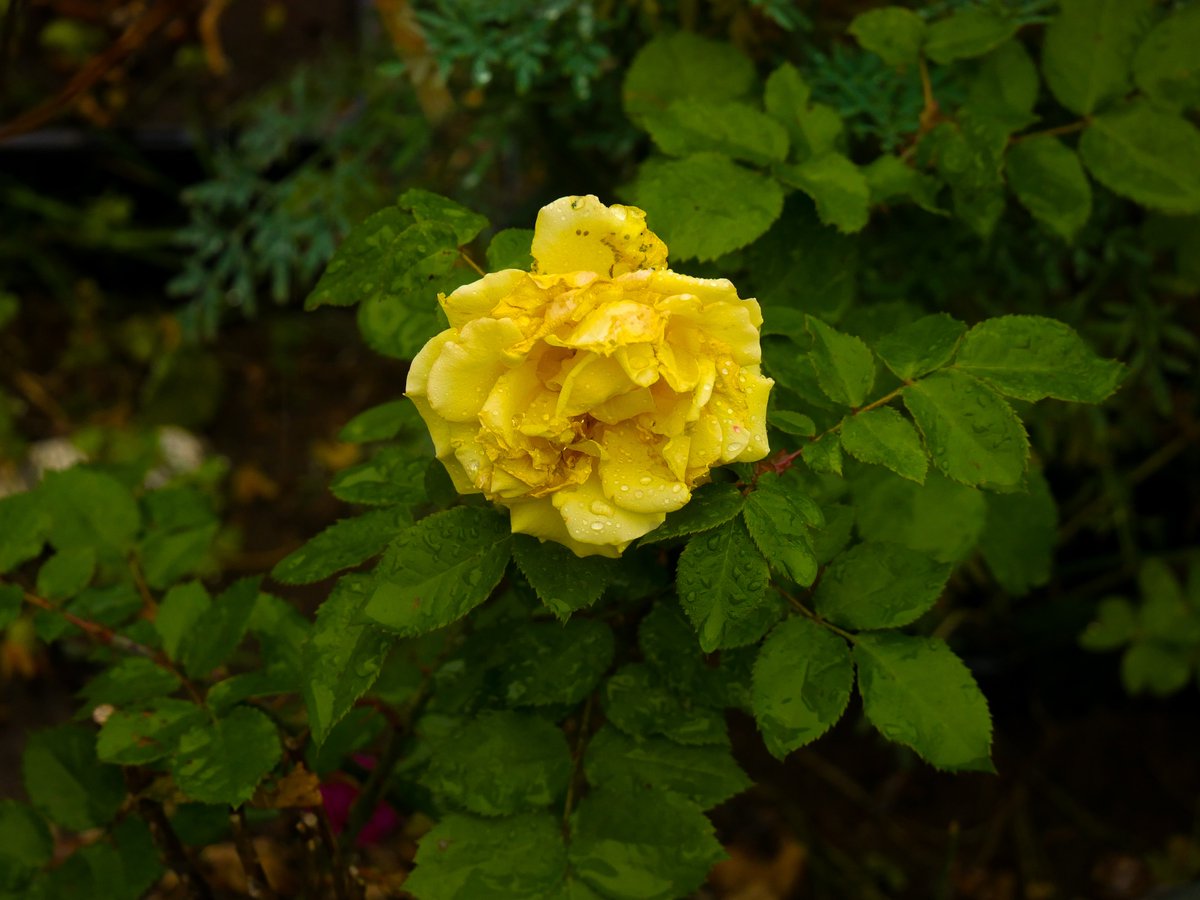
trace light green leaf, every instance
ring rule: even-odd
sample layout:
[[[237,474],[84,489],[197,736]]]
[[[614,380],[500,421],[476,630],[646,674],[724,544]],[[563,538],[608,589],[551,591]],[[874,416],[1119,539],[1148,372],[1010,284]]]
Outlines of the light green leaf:
[[[861,469],[850,482],[859,533],[864,540],[895,543],[923,552],[942,562],[959,562],[973,551],[983,531],[985,523],[985,503],[982,492],[948,479],[935,470],[929,472],[923,486],[902,478],[882,468]]]
[[[943,312],[920,318],[885,335],[874,344],[874,351],[890,370],[903,381],[910,381],[946,365],[953,356],[959,341],[966,330],[965,324]]]
[[[49,730],[33,732],[28,738],[22,760],[24,786],[32,804],[53,822],[71,831],[80,832],[107,825],[115,817],[125,798],[125,784],[119,768],[101,763],[97,760],[95,734],[89,729],[75,725],[65,725]]]
[[[74,596],[84,589],[91,581],[96,565],[96,553],[90,546],[81,546],[59,552],[43,563],[38,572],[36,587],[38,594],[49,600],[64,600]]]
[[[611,628],[600,620],[576,618],[562,624],[551,622],[526,623],[509,638],[504,654],[507,660],[494,674],[497,694],[510,706],[519,707],[560,705],[567,706],[579,703],[594,690],[612,662],[615,646]]]
[[[738,99],[750,91],[755,81],[754,67],[749,59],[727,42],[708,39],[687,31],[679,31],[657,37],[641,48],[626,71],[622,92],[625,111],[634,122],[640,124],[646,115],[665,110],[675,99],[694,98],[717,101]]]
[[[630,791],[646,787],[679,795],[705,808],[715,806],[749,787],[751,782],[727,748],[712,746],[686,747],[662,738],[634,739],[607,725],[590,739],[584,761],[584,770],[589,784],[596,788],[614,787]]]
[[[793,159],[802,161],[834,150],[843,130],[843,122],[837,111],[827,105],[809,102],[811,91],[796,68],[789,63],[784,63],[771,74],[766,83],[764,99],[767,112],[784,126],[790,139]]]
[[[782,212],[783,192],[775,180],[740,166],[727,157],[716,153],[701,153],[677,160],[650,160],[643,164],[630,190],[634,203],[647,211],[649,223],[668,245],[673,259],[710,260],[744,246],[762,235]]]
[[[533,260],[531,250],[533,229],[509,228],[497,232],[492,239],[486,252],[486,260],[489,271],[495,272],[507,269],[520,269],[526,271],[532,270]]]
[[[903,66],[915,63],[925,40],[927,28],[925,22],[912,10],[897,6],[886,6],[861,13],[852,20],[847,30],[864,49],[877,55],[890,66]]]
[[[195,633],[195,628],[211,605],[211,599],[206,589],[198,582],[190,582],[172,587],[163,598],[154,621],[154,627],[163,641],[163,649],[172,661],[180,662],[182,657],[181,651]]]
[[[934,62],[941,64],[982,56],[1010,39],[1016,32],[1018,26],[1015,19],[1006,17],[978,8],[965,8],[928,26],[923,49],[926,56]]]
[[[609,900],[671,900],[688,895],[701,885],[711,867],[724,856],[720,845],[715,839],[711,823],[695,805],[672,794],[655,791],[603,788],[595,790],[583,799],[571,819],[570,864],[582,879]]]
[[[470,720],[465,726],[437,744],[430,766],[422,779],[425,785],[454,804],[476,814],[487,816],[500,816],[548,806],[565,794],[572,769],[571,754],[563,732],[546,719],[517,712],[486,712]]]
[[[165,696],[179,688],[181,683],[179,677],[169,670],[144,657],[128,657],[115,662],[85,685],[79,694],[93,707],[102,704],[109,704],[119,707],[139,701]]]
[[[323,305],[348,306],[380,296],[389,289],[392,275],[392,252],[399,238],[415,221],[412,215],[395,207],[388,207],[373,214],[351,230],[333,256],[318,283],[305,302],[305,309],[310,310]]]
[[[942,186],[938,179],[912,167],[896,156],[883,155],[861,169],[868,185],[870,205],[879,205],[898,200],[908,200],[927,212],[944,215],[937,202],[937,196]]]
[[[193,632],[187,635],[181,654],[183,667],[191,676],[205,676],[228,659],[245,635],[258,593],[260,576],[238,580],[218,596],[196,621]]]
[[[843,449],[862,462],[885,466],[901,476],[923,484],[928,466],[928,458],[915,428],[894,409],[884,407],[845,416],[840,432]]]
[[[527,535],[515,535],[513,542],[513,559],[541,601],[561,622],[569,619],[573,612],[589,607],[599,599],[612,580],[617,565],[613,560],[597,556],[581,558],[562,545],[551,541],[541,541]]]
[[[980,544],[980,549],[990,572],[1003,589],[1014,595],[1024,595],[1034,587],[1044,585],[1049,581],[1057,536],[1057,508],[1044,477],[1039,470],[1030,470],[1027,477],[1028,492],[986,493],[987,513],[985,528]]]
[[[1131,60],[1147,21],[1152,0],[1062,0],[1060,14],[1047,26],[1043,42],[1042,69],[1048,87],[1061,104],[1079,115],[1088,115],[1129,91]]]
[[[935,464],[948,476],[965,484],[1017,485],[1024,473],[1029,453],[1028,440],[1022,423],[1007,403],[983,383],[968,375],[952,370],[934,373],[903,389],[904,401],[922,433],[926,447]]]
[[[1006,163],[1009,183],[1018,199],[1038,221],[1070,243],[1090,218],[1092,206],[1092,191],[1077,154],[1056,138],[1047,135],[1015,143],[1008,152]]]
[[[240,705],[225,717],[195,726],[184,734],[171,761],[171,770],[177,787],[191,801],[239,806],[250,798],[259,783],[281,758],[282,749],[275,724],[263,712]]]
[[[1003,130],[1010,133],[1024,129],[1038,118],[1033,111],[1039,92],[1039,78],[1036,66],[1021,42],[1015,39],[1006,42],[987,55],[982,61],[978,72],[970,82],[967,104],[973,114],[993,120]]]
[[[810,357],[815,367],[820,387],[829,398],[837,403],[853,407],[862,406],[874,383],[875,371],[875,359],[871,351],[863,341],[855,336],[842,333],[811,316],[806,316],[806,328],[813,340]]]
[[[144,575],[149,586],[157,590],[167,588],[182,578],[195,574],[209,556],[213,541],[218,533],[221,525],[214,519],[199,525],[178,530],[155,529],[147,534],[140,543],[138,550]]]
[[[425,476],[429,459],[409,448],[401,446],[388,446],[381,449],[367,461],[340,471],[334,476],[330,484],[330,492],[345,502],[369,505],[400,505],[409,507],[425,500]]]
[[[802,457],[811,470],[819,474],[825,474],[842,475],[842,458],[840,438],[836,434],[830,433],[804,446],[804,452]]]
[[[378,678],[392,641],[382,632],[363,621],[362,608],[368,599],[370,582],[367,576],[352,576],[340,578],[331,594],[318,610],[315,624],[303,651],[305,678],[303,689],[313,741],[319,747],[325,740],[331,730]]]
[[[1146,640],[1133,643],[1123,654],[1121,662],[1121,678],[1126,691],[1132,695],[1147,693],[1162,697],[1168,696],[1183,688],[1190,679],[1192,666],[1188,648],[1159,641]]]
[[[784,182],[798,188],[812,199],[816,206],[820,220],[844,233],[858,232],[868,223],[869,215],[870,191],[865,174],[845,156],[835,152],[825,152],[797,165],[776,166],[776,173]]]
[[[398,207],[411,212],[417,222],[439,223],[448,227],[453,231],[457,245],[464,245],[469,243],[489,225],[485,217],[445,197],[425,190],[413,188],[406,191],[399,198],[397,202]]]
[[[942,640],[889,633],[859,634],[854,645],[854,660],[858,671],[859,687],[867,718],[886,738],[908,746],[935,767],[952,771],[968,770],[994,772],[990,756],[991,720],[986,701],[969,670]]]
[[[272,578],[286,584],[307,584],[322,580],[341,570],[354,566],[381,552],[390,541],[404,531],[411,523],[411,514],[402,507],[389,507],[370,511],[357,517],[341,520],[330,526],[279,562],[272,571]]]
[[[1194,163],[1200,156],[1200,130],[1177,114],[1161,111],[1145,101],[1135,101],[1094,118],[1080,140],[1080,153],[1091,174],[1113,192],[1153,209],[1174,214],[1200,213],[1200,167]]]
[[[729,741],[724,716],[708,703],[701,705],[700,698],[676,696],[657,678],[653,670],[645,664],[630,664],[621,668],[605,683],[603,697],[606,719],[631,737],[646,738],[660,735],[678,743],[688,745],[728,745]]]
[[[20,891],[37,870],[51,859],[55,845],[46,823],[29,806],[10,799],[0,800],[0,891],[13,891],[12,897],[21,896]]]
[[[984,321],[972,328],[960,345],[955,367],[985,381],[1001,393],[1024,400],[1035,401],[1048,397],[1075,402],[1099,403],[1113,393],[1125,375],[1125,366],[1118,362],[1099,358],[1073,329],[1059,321],[1039,316],[1002,316]]]
[[[679,558],[677,573],[677,588],[683,608],[698,633],[701,647],[707,652],[756,642],[782,615],[780,601],[768,592],[769,573],[767,564],[740,521],[734,520],[691,540]]]
[[[511,533],[504,517],[490,509],[459,507],[424,518],[394,541],[377,569],[378,581],[363,611],[367,618],[403,635],[421,634],[454,622],[484,601],[500,581],[511,555]]]
[[[814,599],[818,613],[839,625],[852,630],[873,630],[902,627],[915,621],[935,604],[944,589],[952,568],[949,564],[940,563],[925,554],[894,544],[864,542],[834,557],[821,580]]]
[[[1178,8],[1155,26],[1141,43],[1133,59],[1133,77],[1138,87],[1154,100],[1178,108],[1191,109],[1200,104],[1200,60],[1195,51],[1200,44],[1200,7],[1193,5]]]
[[[642,121],[658,148],[668,155],[681,156],[704,152],[722,153],[732,158],[762,165],[785,160],[789,143],[787,130],[772,118],[743,102],[683,98],[672,102],[664,111],[646,114]]]
[[[339,441],[360,444],[388,440],[405,431],[420,433],[425,427],[412,402],[407,397],[375,406],[360,413],[345,424],[337,436]]]
[[[122,555],[131,547],[140,526],[140,513],[129,489],[111,476],[84,467],[74,467],[66,470],[49,473],[36,493],[52,520],[48,536],[50,543],[59,551],[92,548],[100,557]]]
[[[764,475],[759,481],[756,489],[748,496],[744,510],[746,525],[755,543],[765,558],[794,582],[806,586],[811,585],[816,577],[818,564],[809,539],[808,528],[825,524],[819,508],[812,500],[802,494],[798,485],[787,486],[778,476]]]
[[[853,668],[849,651],[843,639],[809,619],[796,616],[783,622],[768,636],[759,653],[754,668],[752,695],[753,712],[768,750],[779,759],[822,735],[841,717],[847,705],[853,681]]]
[[[416,868],[404,883],[404,890],[420,900],[512,900],[517,897],[538,900],[555,889],[566,876],[566,853],[559,821],[547,813],[534,813],[502,819],[483,819],[461,814],[449,814],[421,839],[415,859]]]
[[[1107,651],[1116,649],[1132,641],[1136,637],[1138,625],[1136,612],[1133,606],[1125,597],[1105,597],[1098,605],[1096,618],[1091,622],[1080,636],[1079,645],[1089,651]]]
[[[955,215],[962,219],[974,233],[983,238],[989,237],[1004,210],[1006,198],[1002,173],[1005,152],[1009,139],[1009,132],[996,121],[986,116],[976,115],[968,108],[963,108],[955,122],[943,122],[935,127],[919,146],[920,157],[935,164],[939,175],[950,185]]]
[[[51,525],[50,513],[44,506],[39,492],[26,492],[0,497],[0,520],[6,524],[0,531],[0,573],[7,573],[24,562],[37,557],[41,552]]]
[[[147,705],[114,710],[104,722],[97,739],[97,754],[102,761],[120,765],[145,765],[164,758],[174,752],[182,735],[205,721],[205,712],[193,702],[164,698]]]
[[[668,514],[663,524],[640,540],[639,545],[655,543],[672,538],[700,533],[716,527],[734,518],[741,510],[744,500],[740,491],[732,484],[725,482],[715,482],[695,490],[689,502],[679,510]]]

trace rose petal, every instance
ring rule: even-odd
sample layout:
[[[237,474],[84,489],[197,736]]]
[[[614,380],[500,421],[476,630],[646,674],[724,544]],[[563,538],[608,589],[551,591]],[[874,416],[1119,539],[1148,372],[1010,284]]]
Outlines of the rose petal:
[[[645,226],[645,212],[635,207],[618,205],[606,206],[593,195],[563,197],[542,208],[537,217],[532,247],[536,273],[543,274],[588,271],[612,278],[631,271],[665,266],[667,251],[665,244]]]

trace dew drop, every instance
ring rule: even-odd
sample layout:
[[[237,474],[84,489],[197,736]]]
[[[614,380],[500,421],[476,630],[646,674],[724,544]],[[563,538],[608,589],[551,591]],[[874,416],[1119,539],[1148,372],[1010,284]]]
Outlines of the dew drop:
[[[644,485],[648,485],[652,483],[652,477],[648,476],[642,476],[639,480],[640,484]]]
[[[640,490],[634,492],[634,496],[636,499],[640,499],[644,497],[644,491]]]
[[[599,531],[603,530],[605,526],[603,522],[595,521],[590,526],[593,531]]]
[[[683,490],[683,486],[678,483],[673,484],[671,489],[673,493],[679,493]]]
[[[600,500],[595,500],[590,505],[590,510],[593,514],[603,516],[612,516],[614,512],[613,508],[608,504]]]
[[[621,486],[620,484],[620,491],[623,492],[627,492],[630,490],[630,486],[626,484],[622,484]]]

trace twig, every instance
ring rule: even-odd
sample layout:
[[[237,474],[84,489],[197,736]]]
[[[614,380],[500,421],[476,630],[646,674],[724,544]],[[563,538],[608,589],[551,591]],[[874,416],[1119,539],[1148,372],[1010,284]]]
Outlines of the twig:
[[[160,804],[146,797],[137,797],[137,810],[146,822],[168,868],[176,875],[189,900],[212,900],[213,895],[209,885],[181,842]],[[127,768],[126,773],[133,771]]]
[[[136,556],[131,556],[128,561],[129,569],[143,602],[143,616],[151,621],[156,617],[158,608],[156,600],[150,590]]]
[[[589,730],[590,720],[595,698],[594,692],[587,699],[580,720],[576,743],[572,755],[572,767],[562,817],[561,826],[564,838],[569,838],[569,820],[574,806],[576,790],[584,749],[589,738]]]
[[[908,145],[899,157],[903,160],[909,160],[914,154],[922,138],[931,131],[942,119],[939,105],[933,93],[932,83],[926,59],[921,55],[918,64],[923,100],[923,107],[919,115],[917,131],[913,135]]]
[[[818,624],[839,635],[851,643],[855,643],[858,636],[829,622],[814,611],[805,606],[800,600],[792,596],[777,584],[773,584],[777,590],[795,611]]]
[[[1087,128],[1091,123],[1091,119],[1086,117],[1074,122],[1059,126],[1015,136],[1010,139],[1010,144],[1014,144],[1040,137],[1052,137],[1074,133]]]
[[[458,251],[459,255],[466,264],[481,276],[485,276],[488,273],[476,263],[461,247]]]
[[[267,878],[257,851],[254,845],[252,836],[247,829],[243,806],[230,812],[230,822],[236,850],[246,878],[248,895],[257,900],[277,900],[277,896],[271,887]]]

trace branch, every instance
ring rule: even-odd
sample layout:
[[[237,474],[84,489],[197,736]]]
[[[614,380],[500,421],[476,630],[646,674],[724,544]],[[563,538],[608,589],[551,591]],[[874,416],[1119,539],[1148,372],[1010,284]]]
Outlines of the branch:
[[[252,836],[247,829],[243,806],[230,812],[230,821],[235,847],[247,881],[247,892],[250,897],[265,900],[279,900],[271,887],[263,869],[258,853],[254,845]]]
[[[561,826],[564,838],[569,837],[569,821],[574,805],[576,791],[584,750],[589,737],[589,725],[595,698],[594,692],[587,699],[580,721],[577,739],[572,755],[572,767],[562,818]]]

